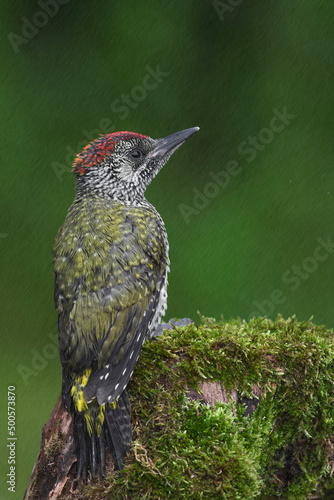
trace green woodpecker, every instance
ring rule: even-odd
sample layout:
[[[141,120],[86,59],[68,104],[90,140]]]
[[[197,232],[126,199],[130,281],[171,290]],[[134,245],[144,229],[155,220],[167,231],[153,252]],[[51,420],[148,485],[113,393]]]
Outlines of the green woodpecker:
[[[102,477],[105,469],[105,450],[108,445],[119,469],[123,467],[125,456],[131,445],[130,405],[126,388],[131,377],[145,339],[152,337],[166,310],[167,298],[167,274],[169,270],[168,241],[163,221],[157,211],[145,198],[145,190],[176,149],[200,128],[193,127],[156,140],[133,132],[118,132],[102,136],[87,145],[74,161],[73,167],[76,183],[76,194],[67,216],[56,238],[54,248],[55,304],[58,313],[59,346],[62,366],[62,396],[65,407],[74,416],[74,434],[78,464],[78,477],[86,478],[88,464],[94,479],[98,463]]]

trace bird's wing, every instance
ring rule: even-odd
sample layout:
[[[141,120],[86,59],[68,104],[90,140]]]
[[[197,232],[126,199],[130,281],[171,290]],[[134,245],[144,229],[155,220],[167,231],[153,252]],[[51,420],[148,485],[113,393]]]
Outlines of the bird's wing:
[[[116,401],[127,385],[131,377],[143,344],[154,323],[157,316],[159,317],[159,308],[160,296],[162,289],[165,285],[165,273],[158,279],[153,291],[129,306],[121,309],[113,310],[112,319],[104,339],[101,343],[101,348],[99,352],[99,357],[101,360],[108,359],[107,363],[101,362],[98,370],[92,373],[84,390],[85,399],[88,402],[96,396],[99,404]]]

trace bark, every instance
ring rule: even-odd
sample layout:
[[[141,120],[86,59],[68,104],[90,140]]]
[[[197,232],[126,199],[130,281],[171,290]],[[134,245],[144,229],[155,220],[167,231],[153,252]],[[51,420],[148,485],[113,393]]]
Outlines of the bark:
[[[35,463],[27,489],[25,493],[24,500],[54,500],[58,498],[66,487],[66,491],[71,491],[75,485],[75,467],[76,457],[74,453],[73,426],[72,418],[63,405],[61,396],[60,395],[49,419],[42,429],[42,439],[39,454]]]

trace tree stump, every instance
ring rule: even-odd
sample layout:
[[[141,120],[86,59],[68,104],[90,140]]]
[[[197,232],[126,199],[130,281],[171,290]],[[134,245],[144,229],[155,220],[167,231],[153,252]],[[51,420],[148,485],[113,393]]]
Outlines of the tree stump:
[[[29,484],[25,493],[24,500],[56,500],[68,493],[75,493],[78,487],[78,483],[83,481],[76,479],[76,464],[77,460],[74,451],[73,428],[73,418],[67,411],[62,403],[62,399],[60,395],[48,421],[42,428],[42,439],[39,453],[33,469]],[[186,392],[188,398],[193,401],[199,401],[204,404],[214,405],[218,402],[227,403],[234,401],[238,405],[238,395],[235,389],[229,395],[219,382],[199,382],[200,391],[189,388]],[[251,398],[243,397],[240,402],[244,405],[246,414],[251,416],[261,400],[261,391],[258,386],[253,386],[255,397]],[[111,460],[110,453],[108,462],[110,466]]]
[[[25,500],[63,500],[138,499],[197,499],[200,492],[203,498],[241,498],[248,500],[258,497],[264,500],[279,498],[334,499],[334,443],[332,423],[334,419],[334,332],[310,323],[298,323],[293,317],[285,321],[279,316],[275,322],[265,318],[252,320],[248,323],[237,320],[217,323],[208,318],[202,326],[192,324],[180,327],[174,325],[156,340],[146,342],[129,385],[133,433],[132,448],[126,460],[122,476],[114,469],[111,457],[107,455],[105,480],[92,481],[89,474],[87,483],[76,479],[76,462],[72,432],[72,419],[59,398],[47,424],[43,427],[41,447],[25,496]]]

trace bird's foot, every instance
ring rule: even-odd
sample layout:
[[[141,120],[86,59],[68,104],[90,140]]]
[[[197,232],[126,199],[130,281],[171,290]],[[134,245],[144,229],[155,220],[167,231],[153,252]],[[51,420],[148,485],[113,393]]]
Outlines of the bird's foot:
[[[170,319],[168,323],[162,323],[158,325],[152,336],[152,338],[158,337],[162,335],[164,330],[171,330],[175,327],[187,326],[190,324],[194,323],[194,321],[188,318],[184,318],[176,322],[174,319]]]

